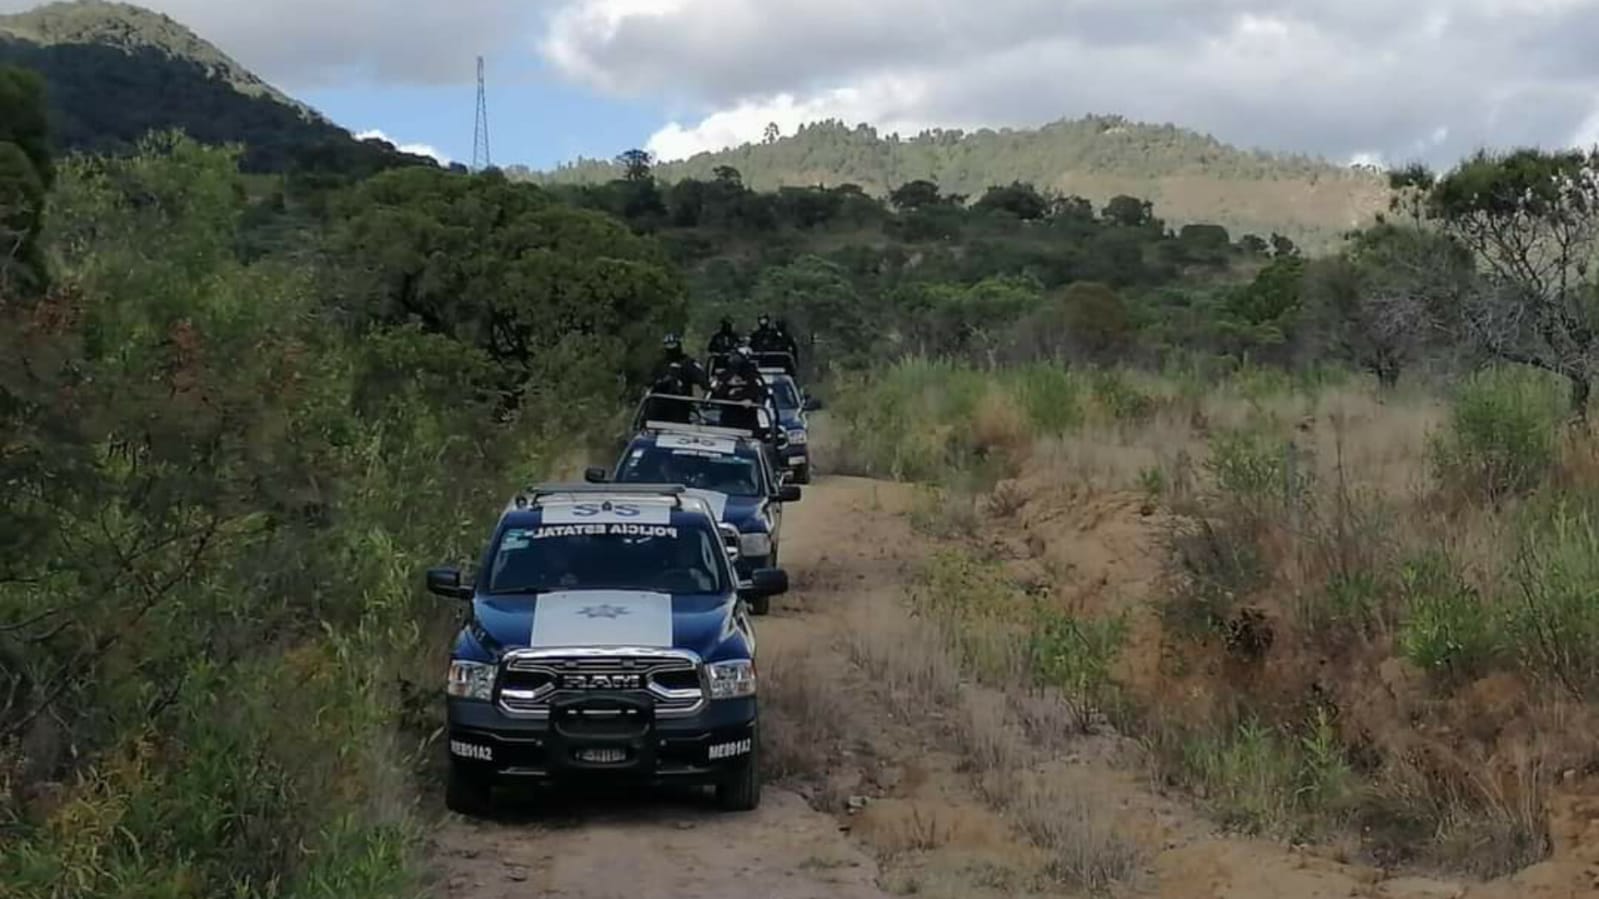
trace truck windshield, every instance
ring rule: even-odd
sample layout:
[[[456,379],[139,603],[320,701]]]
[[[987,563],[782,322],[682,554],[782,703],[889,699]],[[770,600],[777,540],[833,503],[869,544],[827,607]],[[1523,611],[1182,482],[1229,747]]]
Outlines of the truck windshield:
[[[713,594],[726,592],[723,547],[709,528],[659,525],[583,523],[505,529],[495,549],[489,581],[489,593],[502,594],[601,589],[647,591],[676,594]]]
[[[786,377],[779,377],[771,380],[770,385],[776,406],[782,411],[790,411],[800,409],[801,403],[794,382]]]
[[[696,450],[650,447],[629,455],[617,478],[618,482],[680,484],[692,488],[721,492],[732,496],[751,497],[762,495],[762,485],[756,459],[727,453]]]

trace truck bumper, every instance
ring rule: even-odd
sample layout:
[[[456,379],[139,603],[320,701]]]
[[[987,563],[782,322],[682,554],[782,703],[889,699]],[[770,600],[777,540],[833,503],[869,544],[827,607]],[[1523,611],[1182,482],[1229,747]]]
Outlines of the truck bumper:
[[[697,717],[678,719],[655,719],[650,704],[617,696],[586,697],[541,719],[508,716],[488,702],[450,698],[448,704],[448,750],[452,763],[479,777],[549,783],[588,779],[635,780],[642,783],[713,784],[724,780],[751,757],[757,709],[755,698],[711,701]],[[607,717],[592,717],[591,712],[607,712]]]
[[[735,571],[741,581],[748,580],[755,570],[770,567],[771,555],[761,556],[741,556],[735,563]]]

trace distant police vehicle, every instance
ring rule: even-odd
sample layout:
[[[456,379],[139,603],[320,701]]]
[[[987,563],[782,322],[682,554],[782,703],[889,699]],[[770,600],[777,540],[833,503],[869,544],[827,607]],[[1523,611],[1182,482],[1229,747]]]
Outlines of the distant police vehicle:
[[[585,475],[590,482],[681,484],[708,503],[717,520],[737,530],[735,569],[742,579],[759,570],[778,566],[784,503],[800,500],[800,487],[782,483],[760,443],[744,431],[706,426],[653,422],[633,438],[623,452],[612,473],[593,467]],[[750,601],[751,611],[760,616],[769,612],[769,597],[757,596]]]
[[[779,595],[788,589],[785,571],[756,569],[741,587],[708,504],[680,486],[552,485],[530,489],[513,500],[498,522],[473,584],[466,584],[458,568],[430,569],[427,584],[434,594],[470,601],[470,616],[455,642],[446,682],[449,766],[446,801],[451,810],[476,815],[492,810],[494,785],[511,778],[545,782],[597,777],[712,785],[719,805],[730,810],[750,810],[759,804],[760,786],[754,633],[740,597]]]
[[[802,392],[791,374],[779,368],[762,368],[761,373],[769,385],[780,425],[786,433],[786,444],[778,451],[783,465],[795,483],[806,484],[811,483],[811,460],[809,454],[807,412],[821,409],[821,403]]]

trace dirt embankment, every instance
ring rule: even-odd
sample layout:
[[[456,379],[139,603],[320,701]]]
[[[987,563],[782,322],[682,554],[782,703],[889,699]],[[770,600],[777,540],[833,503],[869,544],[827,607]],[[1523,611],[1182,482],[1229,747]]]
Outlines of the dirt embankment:
[[[1511,878],[1484,886],[1401,876],[1341,861],[1335,852],[1223,836],[1190,805],[1151,787],[1134,744],[1105,726],[1061,721],[1066,713],[1043,704],[1024,708],[968,682],[903,605],[918,563],[934,546],[907,527],[908,488],[860,479],[823,478],[787,514],[784,555],[795,587],[759,625],[769,769],[784,779],[767,787],[761,809],[749,815],[722,815],[698,801],[674,797],[579,797],[518,809],[494,823],[447,817],[435,838],[440,896],[452,899],[553,896],[587,899],[677,897],[1069,896],[1101,881],[1121,896],[1259,899],[1362,896],[1401,899],[1599,896],[1599,796],[1576,785],[1553,802],[1554,857]],[[1135,604],[1156,572],[1155,523],[1135,496],[1058,496],[992,525],[990,538],[1069,587],[1084,612]],[[1124,676],[1148,676],[1159,649],[1136,627]]]

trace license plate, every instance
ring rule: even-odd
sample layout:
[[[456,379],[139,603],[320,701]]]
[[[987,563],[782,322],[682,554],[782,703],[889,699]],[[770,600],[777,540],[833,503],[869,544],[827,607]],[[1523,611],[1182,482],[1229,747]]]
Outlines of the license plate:
[[[584,748],[577,751],[576,756],[580,761],[597,764],[614,763],[625,761],[627,757],[627,751],[622,748]]]
[[[806,464],[808,460],[806,456],[801,455],[801,456],[790,457],[789,464],[792,467],[797,467]]]

